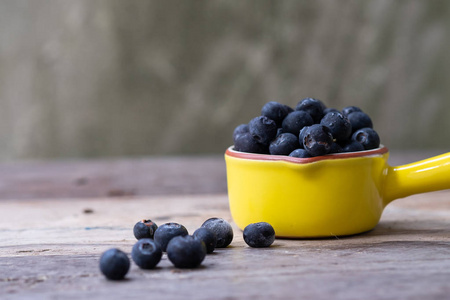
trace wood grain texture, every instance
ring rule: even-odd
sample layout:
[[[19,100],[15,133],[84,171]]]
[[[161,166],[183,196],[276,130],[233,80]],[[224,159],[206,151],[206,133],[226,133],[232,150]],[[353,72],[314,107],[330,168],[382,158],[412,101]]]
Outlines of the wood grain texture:
[[[447,81],[450,76],[450,2],[444,0],[370,1],[348,0],[344,2],[327,0],[307,1],[192,1],[24,0],[3,0],[0,6],[0,159],[119,156],[192,153],[220,153],[232,143],[231,136],[234,127],[258,115],[263,104],[273,100],[294,106],[303,97],[316,97],[323,100],[328,106],[340,109],[348,105],[360,106],[371,115],[384,144],[398,149],[449,147],[450,131],[440,129],[450,127],[450,86]]]
[[[92,160],[90,161],[82,160],[42,162],[28,162],[5,164],[0,164],[0,199],[47,199],[109,197],[119,197],[151,195],[207,194],[226,193],[226,179],[225,162],[223,156],[202,157],[152,157],[137,159]]]
[[[117,299],[150,297],[156,299],[402,299],[445,299],[450,293],[450,191],[410,197],[396,201],[388,206],[379,225],[370,232],[350,237],[314,240],[276,240],[272,247],[265,249],[251,249],[244,244],[241,233],[233,224],[235,236],[231,246],[207,256],[201,268],[192,270],[180,270],[173,268],[165,255],[156,270],[142,271],[133,264],[126,281],[112,282],[105,280],[98,270],[99,254],[111,247],[117,247],[129,252],[135,240],[132,234],[132,227],[136,221],[144,217],[150,217],[159,224],[170,221],[182,222],[191,233],[207,218],[215,216],[231,220],[225,195],[198,195],[87,199],[75,201],[33,200],[12,201],[4,200],[0,202],[0,299]]]
[[[53,199],[57,200],[70,198],[75,200],[98,197],[114,197],[191,194],[199,195],[204,194],[222,194],[227,192],[226,173],[225,161],[222,155],[212,156],[145,157],[137,159],[125,158],[114,159],[43,161],[37,162],[4,163],[0,165],[0,199]],[[437,150],[423,151],[403,151],[393,150],[390,154],[389,163],[394,166],[413,162],[444,153],[444,151]]]

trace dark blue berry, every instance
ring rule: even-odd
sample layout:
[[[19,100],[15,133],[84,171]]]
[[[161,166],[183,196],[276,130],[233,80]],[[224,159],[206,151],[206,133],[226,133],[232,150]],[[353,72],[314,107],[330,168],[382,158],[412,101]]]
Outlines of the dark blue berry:
[[[365,150],[363,145],[361,143],[353,141],[349,140],[351,141],[349,141],[343,145],[342,146],[342,152],[354,152],[361,151]]]
[[[320,124],[325,126],[329,128],[332,135],[334,139],[338,141],[342,141],[346,140],[351,136],[352,132],[352,125],[347,117],[343,116],[340,112],[330,112],[325,115],[320,122]]]
[[[307,112],[303,111],[294,111],[287,115],[285,119],[283,120],[282,125],[283,131],[287,133],[291,133],[297,136],[303,127],[312,125],[314,122],[311,116]]]
[[[294,111],[294,109],[287,105],[284,105],[286,110],[288,114]]]
[[[299,137],[300,148],[303,148],[303,143],[305,135],[305,134],[308,130],[310,126],[306,126],[304,127],[300,130]]]
[[[249,129],[248,124],[239,124],[235,129],[233,133],[233,141],[235,142],[238,136],[242,134],[250,132],[249,131]]]
[[[319,156],[327,154],[331,152],[331,146],[333,142],[333,137],[328,127],[318,124],[314,124],[308,128],[304,134],[303,143],[304,149],[312,156]]]
[[[352,136],[352,141],[358,142],[359,143],[363,146],[365,150],[368,150],[378,148],[380,144],[380,140],[379,136],[376,131],[371,128],[364,128],[357,130]]]
[[[274,242],[275,238],[275,232],[273,227],[269,223],[263,222],[253,223],[246,226],[243,232],[243,237],[245,242],[251,247],[260,248],[265,247],[269,247]]]
[[[175,267],[180,268],[194,268],[200,265],[204,259],[206,255],[206,247],[204,242],[200,239],[196,238],[192,236],[179,236],[172,239],[169,243],[167,247],[167,255],[169,260],[173,263]]]
[[[350,122],[352,126],[352,131],[354,132],[362,128],[371,128],[373,127],[371,118],[365,113],[363,112],[353,112],[349,114],[348,113],[347,117]]]
[[[136,242],[132,249],[131,255],[133,260],[140,268],[145,269],[151,269],[155,267],[160,261],[162,256],[162,250],[159,244],[152,239],[148,238],[144,238]]]
[[[288,155],[294,150],[298,148],[299,148],[299,141],[296,135],[289,133],[284,133],[280,135],[274,140],[273,140],[269,147],[269,150],[270,154],[275,155]]]
[[[291,157],[303,158],[307,158],[311,157],[307,151],[303,149],[297,149],[295,150],[288,155]]]
[[[314,123],[319,123],[323,116],[324,104],[319,100],[311,98],[305,98],[299,102],[295,109],[297,111],[304,111],[310,114],[314,121]]]
[[[217,238],[216,248],[224,248],[228,246],[231,242],[233,239],[233,231],[231,225],[225,220],[221,218],[210,218],[203,223],[201,227],[205,227],[209,229],[215,233]]]
[[[153,238],[154,234],[154,233],[158,227],[153,221],[144,219],[144,220],[137,222],[134,227],[133,230],[134,235],[136,239],[149,238]]]
[[[287,116],[288,112],[288,108],[284,105],[274,101],[272,101],[267,103],[262,107],[261,114],[263,116],[265,116],[270,119],[276,122],[277,126],[280,126],[284,118]]]
[[[257,142],[249,132],[245,133],[237,136],[234,146],[234,150],[242,152],[255,153],[267,154],[268,152],[268,146],[263,145]]]
[[[334,108],[325,108],[323,111],[324,115],[328,114],[326,113],[335,112],[340,113],[340,111]]]
[[[362,112],[362,111],[359,107],[353,106],[348,106],[342,109],[342,114],[346,116],[353,112]]]
[[[184,236],[188,235],[188,231],[187,230],[183,225],[176,223],[165,223],[160,226],[155,232],[154,236],[154,240],[160,245],[161,248],[165,253],[167,245],[171,239],[175,237],[176,236]]]
[[[216,246],[217,241],[217,237],[215,233],[211,230],[205,227],[199,227],[193,234],[194,237],[199,239],[203,241],[205,243],[206,249],[206,250],[208,254],[213,252]]]
[[[264,116],[260,116],[253,119],[249,122],[249,132],[258,143],[268,146],[275,137],[277,133],[277,127],[276,122]]]
[[[119,249],[114,248],[106,251],[101,255],[100,260],[100,269],[106,278],[113,280],[119,280],[124,278],[128,271],[130,267],[130,261],[127,255]]]
[[[277,137],[281,134],[284,133],[283,128],[281,127],[277,129],[277,133],[276,137]]]
[[[343,152],[343,149],[342,148],[338,143],[334,142],[333,143],[331,146],[330,152],[329,152],[330,154],[335,153],[339,153]]]

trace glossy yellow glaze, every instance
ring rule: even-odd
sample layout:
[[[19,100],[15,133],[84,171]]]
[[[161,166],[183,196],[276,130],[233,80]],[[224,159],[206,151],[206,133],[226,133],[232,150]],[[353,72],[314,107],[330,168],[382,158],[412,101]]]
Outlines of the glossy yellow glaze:
[[[291,161],[241,158],[226,154],[228,191],[231,214],[236,224],[242,229],[250,223],[264,221],[272,224],[278,237],[304,238],[311,237],[324,237],[350,235],[368,231],[376,226],[386,205],[392,200],[412,194],[450,188],[450,155],[447,154],[420,162],[399,167],[392,167],[387,164],[388,153],[369,156],[338,158],[302,163]],[[233,152],[230,147],[229,152]]]

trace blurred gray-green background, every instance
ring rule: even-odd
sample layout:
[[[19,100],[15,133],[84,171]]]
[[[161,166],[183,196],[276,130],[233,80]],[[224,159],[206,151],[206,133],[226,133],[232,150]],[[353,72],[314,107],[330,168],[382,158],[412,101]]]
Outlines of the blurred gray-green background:
[[[258,115],[263,104],[269,101],[277,101],[294,106],[304,97],[315,97],[338,109],[351,105],[361,106],[371,116],[384,144],[393,149],[450,149],[450,1],[234,1],[224,0],[220,1],[60,0],[0,0],[0,160],[40,159],[193,154],[221,154],[233,142],[231,137],[234,127]]]

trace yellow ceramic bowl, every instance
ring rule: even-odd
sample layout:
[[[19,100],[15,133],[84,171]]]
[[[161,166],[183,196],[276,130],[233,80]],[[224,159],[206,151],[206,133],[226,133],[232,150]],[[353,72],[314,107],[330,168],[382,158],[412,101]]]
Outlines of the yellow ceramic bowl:
[[[386,205],[395,199],[414,194],[450,188],[450,153],[445,154],[407,165],[392,167],[387,164],[388,149],[384,147],[372,150],[359,152],[335,154],[311,158],[297,158],[282,156],[246,153],[235,151],[232,146],[226,150],[225,157],[227,168],[227,178],[230,209],[235,222],[242,230],[250,223],[265,221],[274,227],[277,237],[299,238],[340,236],[356,234],[373,229],[377,224]]]

